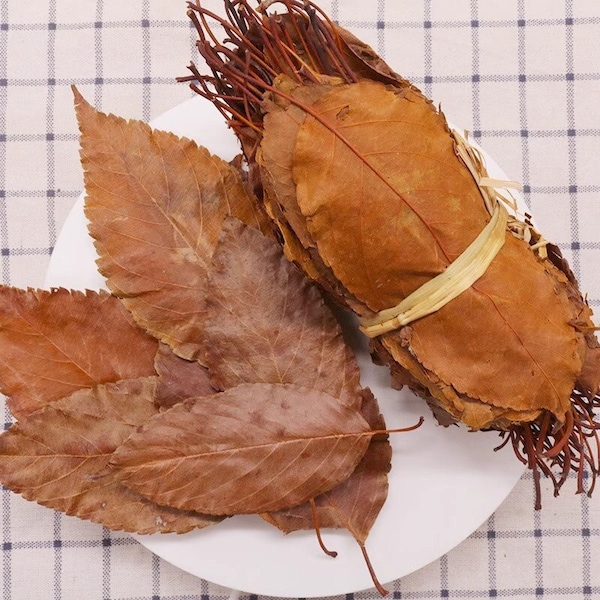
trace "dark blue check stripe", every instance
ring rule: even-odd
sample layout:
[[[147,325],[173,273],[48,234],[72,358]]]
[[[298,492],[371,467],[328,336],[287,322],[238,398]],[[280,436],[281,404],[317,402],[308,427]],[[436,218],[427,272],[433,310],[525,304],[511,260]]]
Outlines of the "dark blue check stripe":
[[[571,235],[573,240],[580,240],[579,229],[579,215],[576,186],[577,186],[577,150],[576,141],[573,136],[568,136],[569,154],[569,180],[570,198]],[[574,69],[574,58],[573,54],[574,50],[573,31],[573,0],[568,0],[565,5],[566,11],[566,45],[565,43],[566,54],[565,61],[567,73],[572,73]],[[568,77],[566,82],[567,92],[567,116],[566,120],[568,127],[568,131],[575,131],[574,96],[574,88],[575,84],[574,79]],[[580,258],[578,249],[573,251],[573,257],[571,266],[576,276],[580,278]]]
[[[94,104],[97,109],[102,110],[102,86],[105,84],[103,66],[103,27],[97,26],[103,24],[103,12],[104,4],[101,0],[97,2],[94,26],[95,72],[96,76],[94,81],[95,85],[94,94]]]
[[[6,75],[8,71],[8,31],[4,28],[0,28],[0,133],[7,130],[6,114],[7,98],[7,86],[1,84],[7,80]],[[8,247],[8,235],[6,205],[5,195],[0,196],[0,247]],[[0,142],[0,189],[4,190],[6,179],[6,148],[4,143]],[[8,24],[8,7],[6,3],[0,4],[0,23]],[[4,256],[1,260],[1,266],[2,280],[7,281],[9,277],[9,269],[7,260]]]
[[[144,0],[142,4],[142,32],[143,54],[143,119],[149,122],[151,113],[151,94],[152,90],[151,81],[151,52],[150,48],[151,42],[149,12],[150,8],[148,0]]]
[[[47,164],[47,190],[55,189],[55,146],[52,139],[48,139],[46,144]],[[54,196],[48,196],[46,208],[48,235],[50,243],[53,246],[56,240],[57,230],[55,215],[55,207]],[[49,29],[48,34],[48,79],[53,81],[56,77],[56,67],[55,63],[56,47],[56,33],[55,29]],[[52,132],[55,130],[54,123],[54,104],[56,95],[55,90],[55,86],[48,86],[48,90],[46,104],[46,132]],[[50,0],[48,18],[51,23],[56,22],[56,0]]]
[[[424,61],[423,84],[424,86],[423,91],[426,96],[432,97],[433,69],[432,41],[431,30],[431,10],[432,12],[431,0],[425,0],[424,5],[424,23],[425,25],[423,34],[424,36]]]
[[[430,0],[416,6],[390,0],[367,3],[356,0],[331,0],[331,16],[358,34],[368,33],[376,48],[393,66],[397,59],[389,50],[391,42],[405,30],[422,42],[422,66],[403,74],[435,99],[439,91],[464,94],[473,136],[484,145],[489,142],[518,155],[519,174],[527,200],[543,194],[551,207],[568,202],[568,217],[560,248],[570,255],[577,271],[585,271],[586,259],[600,254],[600,238],[585,239],[581,222],[588,217],[581,200],[600,193],[600,178],[581,172],[582,148],[600,138],[600,120],[581,120],[578,94],[600,84],[600,70],[594,59],[582,55],[577,31],[594,32],[600,40],[600,16],[592,0],[566,0],[560,14],[555,11],[547,18],[531,18],[532,6],[525,0],[499,6],[497,19],[490,8],[477,0],[462,3],[461,20],[454,14],[452,2],[443,11]],[[16,2],[0,2],[0,259],[2,281],[9,284],[23,267],[47,260],[60,226],[58,209],[79,195],[79,189],[65,188],[59,175],[69,147],[76,156],[77,134],[65,125],[66,110],[58,104],[62,93],[72,83],[92,89],[90,99],[100,108],[119,109],[117,100],[135,92],[140,114],[146,119],[156,114],[157,100],[175,88],[173,77],[182,73],[189,57],[180,57],[181,72],[165,73],[155,50],[155,40],[185,39],[192,59],[195,36],[187,20],[175,18],[161,0],[138,0],[139,16],[124,18],[118,0],[99,0],[90,11],[70,16],[70,22],[60,22],[64,6],[57,0],[41,0],[30,17],[11,18]],[[530,599],[541,598],[600,598],[600,519],[597,500],[582,496],[563,501],[570,514],[558,513],[548,495],[544,512],[531,516],[532,478],[526,473],[504,507],[524,516],[518,522],[499,511],[469,537],[468,563],[452,552],[420,571],[390,585],[394,599],[484,598]],[[17,527],[22,515],[19,500],[5,490],[0,490],[0,547],[2,555],[1,589],[4,600],[23,600],[23,565],[42,554],[52,565],[51,577],[40,582],[38,598],[68,600],[226,600],[227,590],[180,573],[156,557],[133,569],[125,584],[120,576],[123,551],[137,552],[137,542],[126,536],[102,530],[93,537],[73,540],[63,516],[52,516],[50,531],[36,533],[35,522],[25,532]],[[41,96],[45,122],[44,131],[25,131],[7,120],[7,99],[12,89]],[[94,51],[93,61],[83,76],[70,80],[60,62],[60,43],[72,32],[85,34]],[[565,179],[540,180],[532,154],[541,144],[560,140],[567,146]],[[15,67],[21,58],[7,48],[22,34],[46,35],[46,72]],[[483,58],[485,35],[499,36],[505,31],[516,35],[517,50],[505,72],[496,72]],[[7,160],[16,145],[29,146],[45,177],[30,186],[26,176],[17,184],[7,169]],[[122,76],[111,73],[115,36],[130,34],[142,50],[139,57],[123,57],[137,61],[135,75]],[[495,86],[518,91],[511,127],[496,121],[485,92]],[[469,41],[467,66],[444,63],[444,72],[435,71],[446,36]],[[550,123],[537,118],[535,103],[544,102],[540,90],[559,89],[566,95],[566,108]],[[550,585],[550,555],[570,543],[581,547],[583,560],[576,562],[566,557],[562,586]],[[510,578],[502,567],[504,543],[524,544],[531,553]],[[86,569],[101,585],[74,590],[72,583],[81,573],[74,573],[66,553],[74,551],[86,558]],[[37,202],[37,222],[22,232],[10,215],[19,202]],[[562,56],[551,65],[533,54],[531,40],[543,35],[551,47],[561,47]],[[378,596],[372,591],[346,595],[347,600],[372,600]],[[600,292],[589,295],[591,306],[600,308]],[[244,600],[267,600],[264,596],[242,594]],[[477,569],[477,585],[470,583],[470,570]],[[572,477],[563,495],[571,494],[575,483]],[[532,61],[539,61],[544,68],[530,71]],[[86,4],[72,3],[75,12]],[[5,428],[12,422],[5,412]],[[505,109],[499,97],[497,110]]]
[[[571,17],[547,19],[523,19],[523,11],[519,12],[518,18],[512,19],[479,19],[475,17],[470,20],[431,20],[431,13],[426,11],[423,21],[409,20],[385,20],[385,30],[426,29],[439,29],[443,30],[464,29],[496,29],[520,27],[529,29],[538,28],[563,27],[567,25],[582,26],[600,24],[600,17]],[[373,21],[345,19],[340,19],[340,24],[346,28],[357,29],[373,29]],[[395,16],[400,16],[398,10]]]
[[[0,31],[45,31],[49,30],[54,31],[76,31],[88,29],[100,29],[104,30],[119,29],[126,29],[135,30],[140,27],[155,28],[170,28],[178,30],[185,29],[187,24],[180,21],[170,20],[161,20],[142,18],[138,20],[104,21],[83,21],[79,23],[63,23],[49,22],[27,23],[9,23],[3,22],[0,26]]]

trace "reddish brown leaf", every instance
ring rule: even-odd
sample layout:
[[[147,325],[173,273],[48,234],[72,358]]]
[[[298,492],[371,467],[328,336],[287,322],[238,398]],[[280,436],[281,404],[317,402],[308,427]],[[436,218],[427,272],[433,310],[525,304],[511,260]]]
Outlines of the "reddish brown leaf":
[[[296,505],[332,488],[348,478],[364,454],[370,440],[368,425],[358,412],[328,394],[291,385],[243,384],[218,395],[185,402],[155,417],[116,451],[111,462],[126,485],[159,504],[216,515],[263,512]]]
[[[294,177],[297,187],[297,202],[324,261],[353,294],[375,311],[393,306],[424,282],[441,272],[465,248],[456,241],[457,230],[471,240],[484,228],[488,215],[469,171],[459,165],[443,117],[412,91],[401,97],[378,83],[363,81],[357,84],[336,87],[312,105],[311,109],[316,116],[308,115],[298,133],[294,158]],[[442,189],[447,200],[443,206],[434,201]],[[463,224],[467,210],[471,218]]]
[[[290,263],[283,259],[281,251],[272,241],[238,223],[228,222],[214,257],[215,269],[211,277],[206,338],[208,343],[207,360],[215,383],[225,390],[242,382],[293,383],[338,395],[341,400],[356,406],[361,402],[363,415],[373,429],[386,429],[376,399],[365,389],[361,398],[358,368],[349,348],[345,345],[337,322],[314,288]],[[324,527],[345,527],[363,544],[387,494],[387,474],[390,468],[391,448],[387,440],[374,439],[357,469],[346,482],[316,499],[320,524]],[[310,505],[304,504],[282,513],[262,515],[265,519],[285,531],[314,528],[314,522]]]
[[[360,387],[358,367],[351,352],[344,342],[339,325],[317,290],[298,270],[285,259],[279,246],[272,240],[234,220],[225,223],[222,237],[214,257],[214,268],[209,285],[208,318],[206,329],[207,354],[206,359],[214,385],[220,389],[228,389],[242,383],[291,383],[326,392],[351,405],[360,406]]]
[[[356,76],[360,79],[370,79],[402,86],[410,86],[413,90],[418,91],[407,81],[406,81],[393,71],[373,49],[349,31],[334,24],[334,30],[340,43],[340,47],[349,63]]]
[[[25,290],[2,286],[0,292],[0,390],[7,395],[10,409],[17,418],[22,418],[50,402],[68,395],[81,388],[88,388],[98,384],[154,374],[154,358],[158,343],[142,331],[117,299],[104,292],[80,292],[57,289],[51,291]]]
[[[363,545],[387,497],[388,487],[387,475],[391,467],[392,450],[387,438],[383,436],[375,436],[371,442],[367,451],[350,478],[333,489],[315,498],[319,523],[320,527],[339,528],[347,529],[358,542]],[[265,519],[286,533],[299,530],[315,529],[315,522],[310,505],[306,503],[299,506],[263,515]],[[385,424],[373,394],[368,390],[364,390],[362,414],[373,430],[385,429]]]
[[[349,292],[340,286],[329,272],[329,268],[324,264],[315,248],[315,244],[308,232],[305,220],[297,203],[295,182],[293,176],[293,164],[295,144],[298,132],[307,114],[299,106],[279,102],[265,103],[267,112],[264,117],[264,129],[259,150],[256,155],[257,164],[259,165],[263,189],[262,200],[269,215],[278,228],[282,238],[284,253],[289,260],[298,264],[308,276],[334,297],[343,297],[350,307],[357,302]],[[282,77],[286,91],[298,102],[304,106],[311,105],[331,89],[328,85],[300,86]]]
[[[479,189],[469,170],[456,154],[456,147],[442,115],[410,87],[396,93],[381,83],[365,81],[350,85],[340,85],[314,103],[297,136],[294,171],[298,203],[324,262],[330,265],[338,281],[374,311],[395,306],[400,300],[445,269],[483,229],[489,217]],[[508,234],[500,251],[483,276],[450,303],[399,332],[384,335],[377,341],[394,360],[422,382],[445,410],[474,429],[507,426],[507,422],[535,419],[543,409],[549,410],[562,422],[570,406],[570,397],[585,354],[585,339],[572,325],[580,310],[569,298],[566,277],[547,262],[539,259],[526,242]]]
[[[141,533],[168,532],[183,532],[215,523],[215,518],[157,506],[119,483],[108,465],[111,454],[140,426],[158,412],[152,401],[157,378],[151,377],[100,386],[89,390],[81,390],[38,411],[12,426],[0,438],[0,481],[7,487],[28,499],[57,510],[102,524],[110,529]]]
[[[286,223],[304,248],[314,247],[314,242],[306,230],[306,222],[297,204],[295,183],[292,174],[295,140],[307,114],[299,107],[290,104],[284,111],[278,104],[273,104],[264,118],[264,133],[261,141],[259,157],[261,168],[261,175],[265,192],[265,200],[269,205],[278,224]],[[296,86],[293,90],[294,95],[298,94],[299,100],[304,104],[311,105],[331,89],[328,85],[302,87]]]
[[[112,292],[122,298],[138,323],[185,358],[195,358],[200,350],[207,269],[225,216],[231,214],[252,225],[260,227],[261,217],[238,172],[228,164],[193,142],[166,132],[154,131],[145,123],[96,112],[75,90],[77,114],[81,131],[81,160],[85,172],[86,214],[90,221],[89,229],[99,255],[99,268]]]
[[[162,408],[168,408],[191,397],[196,397],[212,394],[216,391],[210,384],[209,371],[197,361],[189,361],[181,358],[172,352],[169,346],[165,344],[160,344],[155,361],[155,368],[159,377],[156,393],[155,401]]]

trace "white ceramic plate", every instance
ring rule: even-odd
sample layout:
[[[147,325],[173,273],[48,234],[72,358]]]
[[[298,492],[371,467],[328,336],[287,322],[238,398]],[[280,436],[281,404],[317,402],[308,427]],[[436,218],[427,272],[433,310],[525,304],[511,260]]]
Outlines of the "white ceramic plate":
[[[387,370],[371,364],[364,341],[356,339],[355,346],[365,387],[369,385],[377,397],[389,428],[411,426],[423,414],[427,421],[418,431],[390,436],[394,452],[388,499],[367,541],[367,548],[381,582],[388,582],[411,573],[443,555],[465,539],[493,513],[515,485],[524,470],[509,448],[497,453],[492,450],[500,441],[495,433],[470,433],[459,427],[442,428],[436,425],[424,402],[408,393],[390,389]],[[137,536],[138,541],[159,556],[191,574],[228,587],[246,592],[283,597],[316,597],[349,593],[373,587],[360,551],[352,538],[343,531],[324,531],[325,543],[340,554],[334,559],[325,556],[318,546],[313,532],[298,532],[285,536],[253,515],[229,519],[213,527],[183,535]],[[96,253],[87,232],[81,197],[70,214],[59,237],[47,275],[47,285],[83,289],[99,289],[105,285],[95,266]],[[153,122],[153,126],[192,138],[228,161],[239,152],[236,141],[214,108],[198,97],[174,108]],[[486,158],[491,175],[507,179],[490,157]]]

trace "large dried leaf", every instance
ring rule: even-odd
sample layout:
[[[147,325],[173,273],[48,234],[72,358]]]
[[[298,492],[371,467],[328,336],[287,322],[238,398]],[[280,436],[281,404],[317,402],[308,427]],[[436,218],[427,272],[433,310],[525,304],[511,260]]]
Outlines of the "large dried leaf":
[[[216,515],[265,512],[299,504],[339,484],[348,478],[364,454],[370,441],[369,426],[359,413],[326,393],[290,385],[243,384],[217,395],[184,402],[155,417],[116,451],[112,461],[123,483],[159,504]]]
[[[360,402],[359,369],[351,352],[344,342],[339,324],[315,287],[306,280],[297,269],[286,260],[276,242],[234,220],[229,220],[224,227],[222,238],[214,257],[214,270],[210,279],[206,333],[206,360],[213,384],[219,389],[228,389],[242,383],[291,383],[326,392],[351,405],[358,406]]]
[[[312,105],[313,116],[308,115],[298,133],[294,159],[294,177],[297,187],[297,201],[322,257],[346,287],[373,310],[380,310],[394,306],[416,288],[445,269],[450,262],[477,236],[488,220],[488,215],[469,171],[459,163],[442,116],[416,94],[409,91],[402,95],[390,91],[382,84],[364,81],[353,85],[338,86]]]
[[[99,255],[98,266],[112,292],[123,300],[138,322],[154,335],[171,346],[184,358],[195,358],[200,350],[207,271],[222,223],[226,215],[231,214],[252,225],[260,227],[262,219],[237,170],[193,142],[166,132],[153,131],[147,124],[97,112],[75,91],[77,113],[81,134],[81,161],[85,172],[86,214],[90,222],[89,228]]]
[[[460,296],[441,310],[435,319],[415,323],[404,339],[392,334],[382,342],[394,350],[409,340],[411,350],[425,368],[447,383],[451,381],[454,389],[476,400],[482,400],[495,409],[511,409],[524,412],[547,409],[563,421],[565,412],[570,409],[570,396],[582,366],[585,341],[572,325],[578,315],[577,307],[569,302],[565,279],[549,265],[544,266],[516,239],[509,235],[503,248],[484,276],[466,293]],[[442,331],[445,339],[454,341],[451,349],[431,345],[432,339],[438,339]],[[476,428],[477,419],[489,414],[478,406],[470,420]],[[488,427],[489,421],[481,420],[478,427]],[[466,313],[470,319],[463,320]]]
[[[68,395],[81,388],[88,388],[98,384],[154,374],[154,356],[158,346],[156,341],[141,330],[118,300],[105,292],[81,292],[56,289],[51,291],[25,290],[2,286],[0,290],[0,390],[9,397],[8,404],[16,418],[22,418],[52,401]]]
[[[259,165],[263,190],[262,200],[268,213],[280,232],[283,239],[283,251],[289,260],[298,264],[306,275],[335,297],[343,297],[349,306],[354,306],[358,301],[330,275],[330,270],[324,264],[307,229],[306,223],[297,202],[295,183],[293,177],[294,151],[297,135],[306,117],[305,107],[311,105],[332,88],[328,85],[299,86],[281,77],[277,85],[291,95],[299,104],[275,102],[265,103],[264,129],[260,147],[255,157]]]
[[[89,390],[81,390],[38,411],[12,426],[0,436],[0,480],[4,486],[47,507],[99,523],[111,529],[140,533],[173,532],[180,533],[215,523],[215,518],[157,506],[119,483],[108,465],[112,453],[140,426],[147,422],[158,411],[152,402],[157,378],[151,377],[100,386]]]
[[[477,236],[489,218],[474,180],[457,156],[442,115],[417,93],[407,89],[397,95],[380,83],[366,82],[337,87],[314,103],[297,136],[294,171],[298,202],[322,257],[344,286],[374,310],[392,307],[421,284],[439,274]],[[581,366],[585,342],[570,324],[577,319],[577,307],[570,303],[565,279],[551,265],[540,262],[525,243],[508,234],[505,244],[484,276],[465,292],[434,314],[414,323],[400,333],[384,336],[381,342],[396,361],[417,359],[441,398],[447,388],[456,395],[456,403],[445,408],[474,428],[489,427],[497,417],[492,407],[518,411],[549,409],[561,420],[570,405],[570,395]]]
[[[387,497],[388,487],[387,475],[391,467],[392,450],[386,436],[375,436],[365,454],[350,478],[333,489],[315,498],[319,527],[340,528],[347,529],[359,543],[364,546],[369,533]],[[309,530],[315,527],[314,517],[310,505],[306,504],[262,516],[286,533],[299,530]],[[378,405],[370,390],[363,390],[364,399],[361,413],[373,430],[385,430],[385,423],[379,411]]]
[[[189,361],[181,358],[172,352],[169,346],[165,344],[160,344],[155,361],[155,367],[158,377],[158,381],[155,400],[161,408],[169,408],[189,398],[213,394],[216,390],[211,386],[208,370],[197,361]]]
[[[207,330],[207,359],[214,381],[224,390],[241,383],[292,383],[327,392],[354,406],[362,405],[363,415],[373,429],[386,429],[375,399],[368,391],[360,392],[359,371],[355,360],[343,339],[337,321],[316,290],[282,255],[281,251],[272,240],[261,237],[258,233],[232,221],[226,224],[223,235],[214,257],[215,267],[211,278]],[[348,480],[326,494],[316,498],[320,524],[325,527],[346,527],[363,543],[387,495],[387,474],[390,468],[391,448],[387,440],[374,439],[358,467]],[[293,514],[264,514],[264,518],[285,531],[315,527],[311,507],[305,504],[292,509]]]
[[[305,220],[297,204],[295,184],[292,174],[295,140],[307,114],[300,106],[289,104],[285,106],[285,110],[277,103],[267,104],[268,111],[264,118],[264,130],[258,158],[262,167],[261,172],[266,200],[270,203],[272,212],[279,225],[286,224],[297,238],[299,243],[307,249],[315,245],[307,230]],[[287,92],[294,95],[303,106],[311,105],[331,89],[330,86],[320,85],[300,87],[296,85],[293,89],[286,89]]]

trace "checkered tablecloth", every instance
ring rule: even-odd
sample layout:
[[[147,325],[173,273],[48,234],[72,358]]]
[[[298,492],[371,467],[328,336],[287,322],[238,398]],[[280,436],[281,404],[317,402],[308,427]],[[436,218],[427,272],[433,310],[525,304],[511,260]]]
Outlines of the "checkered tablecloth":
[[[522,181],[525,199],[545,236],[557,243],[570,261],[593,307],[600,312],[600,3],[595,0],[325,0],[320,3],[336,20],[372,45],[393,67],[441,105],[453,122],[468,129],[513,179]],[[0,0],[0,273],[2,282],[22,287],[43,285],[45,272],[61,226],[83,187],[70,85],[74,83],[100,109],[148,121],[192,95],[189,89],[174,80],[194,56],[194,34],[185,16],[183,0]],[[553,500],[547,485],[543,511],[532,511],[532,481],[527,473],[493,516],[458,547],[425,568],[389,585],[394,598],[489,598],[532,599],[600,598],[600,497],[574,496],[574,482],[568,482],[561,497]],[[229,591],[185,573],[154,556],[126,534],[108,532],[98,525],[61,516],[1,489],[0,494],[0,592],[4,600],[211,600],[228,598]],[[354,594],[357,599],[378,597],[374,591]]]

